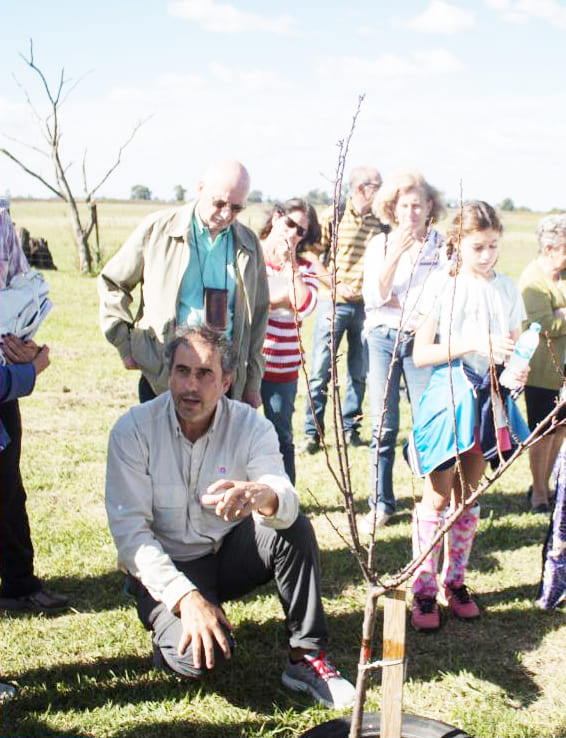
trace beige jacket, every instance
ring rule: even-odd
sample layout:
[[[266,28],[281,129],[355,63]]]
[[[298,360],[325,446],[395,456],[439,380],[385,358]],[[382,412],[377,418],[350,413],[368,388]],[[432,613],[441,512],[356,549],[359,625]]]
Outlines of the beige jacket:
[[[196,202],[184,206],[160,211],[145,218],[103,269],[98,279],[101,329],[107,338],[118,350],[122,358],[132,356],[155,392],[159,394],[168,388],[168,372],[164,354],[164,346],[175,334],[179,288],[191,255],[189,239],[191,220]],[[232,397],[239,400],[245,390],[259,390],[264,366],[262,351],[269,306],[269,294],[262,251],[254,233],[236,221],[231,227],[236,255],[237,280],[232,339],[237,355],[237,364],[232,389]],[[135,319],[131,311],[134,289],[139,283],[141,291],[139,307]]]

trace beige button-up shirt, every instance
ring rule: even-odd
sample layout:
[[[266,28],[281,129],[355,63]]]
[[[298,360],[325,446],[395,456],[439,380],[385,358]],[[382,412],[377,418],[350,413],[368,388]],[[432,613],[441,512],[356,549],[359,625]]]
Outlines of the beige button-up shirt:
[[[271,423],[249,406],[223,397],[219,400],[213,421],[207,432],[193,444],[183,434],[177,419],[170,392],[166,392],[153,401],[132,408],[114,426],[109,441],[106,488],[106,506],[110,526],[118,551],[118,565],[139,579],[155,599],[164,602],[172,612],[181,597],[195,587],[173,562],[196,559],[218,550],[224,537],[238,522],[224,522],[212,509],[201,504],[200,497],[211,484],[221,479],[256,481],[270,486],[278,496],[278,512],[270,518],[253,513],[262,524],[283,529],[292,525],[298,515],[299,503],[297,493],[285,474],[276,433]]]

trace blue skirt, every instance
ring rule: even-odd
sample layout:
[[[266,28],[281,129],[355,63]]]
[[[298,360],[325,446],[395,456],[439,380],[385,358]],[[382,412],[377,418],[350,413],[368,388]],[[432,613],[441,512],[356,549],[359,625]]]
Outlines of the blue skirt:
[[[450,464],[458,455],[475,449],[496,467],[501,459],[509,456],[521,441],[525,440],[530,432],[508,390],[502,387],[498,387],[498,395],[502,401],[494,406],[492,401],[491,380],[489,372],[483,377],[474,373],[460,361],[435,367],[428,385],[420,400],[408,448],[408,459],[413,472],[419,476],[426,476],[439,467]]]

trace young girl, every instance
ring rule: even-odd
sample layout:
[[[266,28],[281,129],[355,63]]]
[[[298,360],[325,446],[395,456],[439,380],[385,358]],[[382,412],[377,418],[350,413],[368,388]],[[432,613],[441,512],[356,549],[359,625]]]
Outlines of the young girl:
[[[420,309],[423,317],[415,336],[413,358],[416,366],[435,366],[428,386],[421,400],[415,420],[412,441],[421,470],[426,476],[422,501],[415,506],[413,518],[413,556],[427,549],[443,522],[445,510],[450,500],[457,506],[476,489],[486,467],[486,459],[496,459],[529,433],[507,391],[493,381],[490,366],[492,359],[498,371],[515,346],[525,314],[520,292],[511,279],[494,271],[502,227],[495,210],[485,202],[473,201],[464,204],[447,232],[448,257],[454,257],[451,270],[435,275],[425,289]],[[480,613],[464,582],[468,561],[479,519],[479,505],[467,508],[445,537],[444,563],[440,578],[443,599],[455,616],[466,619],[478,618]],[[438,592],[437,575],[441,546],[437,545],[416,571],[413,583],[412,625],[418,630],[436,630],[441,624],[436,600]],[[456,471],[457,451],[461,461],[462,479]],[[526,380],[528,369],[515,376],[522,384]]]
[[[314,208],[303,199],[295,198],[275,207],[260,234],[268,278],[270,298],[270,306],[267,329],[263,349],[266,365],[261,388],[261,393],[265,416],[275,425],[286,471],[293,485],[295,481],[295,467],[292,422],[299,370],[301,359],[298,338],[298,331],[303,318],[310,314],[316,305],[317,279],[309,262],[299,257],[298,253],[309,244],[316,244],[320,238],[320,228]]]

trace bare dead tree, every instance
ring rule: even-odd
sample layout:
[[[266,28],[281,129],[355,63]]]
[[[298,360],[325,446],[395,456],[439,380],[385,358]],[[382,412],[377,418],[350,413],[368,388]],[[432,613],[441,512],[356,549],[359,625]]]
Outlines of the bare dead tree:
[[[84,201],[88,209],[88,216],[85,220],[80,214],[78,200],[71,187],[68,176],[68,171],[72,163],[64,163],[61,148],[62,133],[60,113],[63,104],[80,80],[70,86],[71,80],[66,78],[62,67],[57,87],[51,87],[41,69],[34,63],[33,42],[30,38],[29,58],[20,55],[29,68],[39,77],[49,105],[49,113],[43,116],[38,113],[27,90],[20,85],[27,102],[31,109],[37,125],[45,142],[45,150],[24,144],[50,159],[53,169],[54,183],[50,182],[5,148],[1,148],[0,152],[10,159],[28,174],[38,180],[53,194],[68,204],[77,251],[80,272],[90,273],[99,266],[101,258],[98,237],[97,203],[94,199],[95,194],[121,163],[122,154],[146,119],[137,123],[124,143],[120,146],[114,162],[94,187],[88,187],[86,171],[86,149],[83,156],[82,171]],[[90,248],[89,240],[94,230],[96,237],[94,252]],[[13,139],[17,143],[22,143]]]

